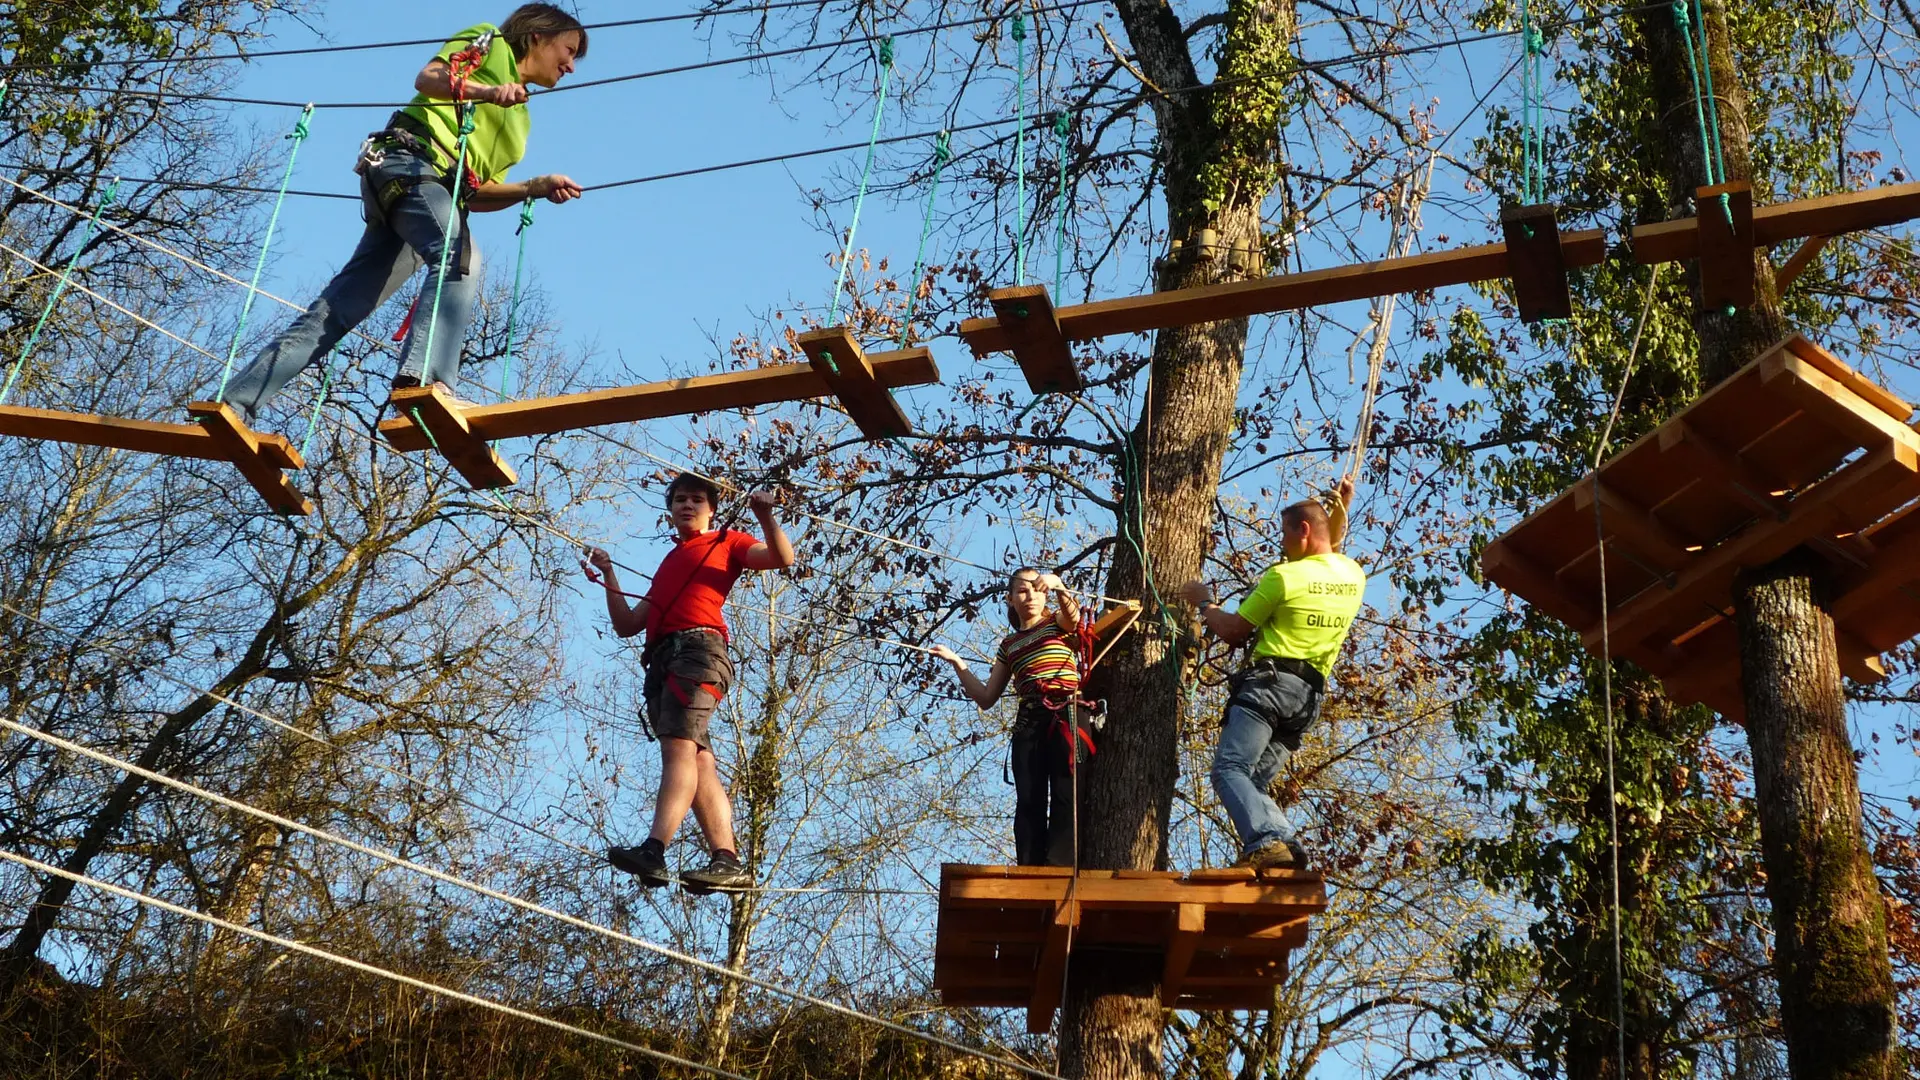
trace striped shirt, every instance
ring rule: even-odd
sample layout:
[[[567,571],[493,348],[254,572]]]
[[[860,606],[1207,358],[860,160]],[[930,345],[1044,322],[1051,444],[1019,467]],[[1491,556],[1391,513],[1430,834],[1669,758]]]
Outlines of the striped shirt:
[[[1051,693],[1072,693],[1079,689],[1078,653],[1074,643],[1051,617],[1034,627],[1013,633],[1002,639],[996,653],[996,660],[1008,666],[1017,693],[1022,699]]]

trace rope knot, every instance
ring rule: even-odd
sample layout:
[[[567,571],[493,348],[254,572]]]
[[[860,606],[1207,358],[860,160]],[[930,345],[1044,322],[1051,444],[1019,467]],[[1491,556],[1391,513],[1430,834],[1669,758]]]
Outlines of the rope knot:
[[[893,66],[895,54],[893,37],[887,36],[880,40],[878,48],[878,59],[881,66],[889,68]]]
[[[297,143],[308,137],[310,133],[310,122],[315,106],[309,102],[304,108],[293,130],[286,138],[292,139]]]
[[[1012,17],[1010,35],[1015,42],[1024,42],[1027,36],[1026,21],[1023,13],[1016,12]]]
[[[950,162],[952,155],[950,147],[950,132],[942,131],[937,135],[936,140],[934,154],[937,165],[944,165]]]
[[[1062,110],[1055,113],[1053,124],[1053,131],[1060,139],[1064,140],[1070,135],[1072,120],[1069,111]]]
[[[1690,31],[1690,12],[1687,0],[1674,0],[1671,6],[1676,24],[1682,31]]]
[[[519,234],[534,223],[534,210],[536,199],[530,196],[524,202],[519,217],[518,227],[515,234]]]
[[[1536,56],[1543,52],[1546,40],[1544,33],[1536,26],[1528,28],[1525,39],[1526,50],[1529,55]]]

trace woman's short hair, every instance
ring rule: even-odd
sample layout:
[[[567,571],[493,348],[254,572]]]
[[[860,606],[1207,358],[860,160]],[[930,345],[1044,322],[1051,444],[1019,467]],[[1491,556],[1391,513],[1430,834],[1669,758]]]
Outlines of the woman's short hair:
[[[588,50],[588,36],[586,30],[575,16],[552,3],[527,3],[517,8],[500,24],[499,33],[509,44],[517,58],[524,57],[532,47],[534,37],[551,37],[568,31],[579,34],[579,45],[575,54],[576,58],[584,58]]]
[[[691,472],[684,471],[677,474],[666,489],[666,504],[670,509],[676,492],[683,490],[704,492],[710,508],[717,510],[720,506],[721,492],[717,484],[705,477]]]
[[[1013,582],[1020,579],[1022,574],[1032,574],[1036,581],[1042,576],[1042,572],[1033,566],[1022,566],[1015,569],[1009,574],[1008,583],[1008,589],[1010,594]],[[1012,629],[1016,631],[1023,629],[1019,614],[1015,610],[1009,597],[1006,606],[1009,623]]]

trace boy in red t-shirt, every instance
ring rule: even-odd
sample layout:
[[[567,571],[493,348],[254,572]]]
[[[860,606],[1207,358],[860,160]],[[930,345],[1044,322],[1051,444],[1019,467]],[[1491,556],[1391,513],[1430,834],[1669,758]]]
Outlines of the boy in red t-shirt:
[[[680,874],[683,885],[692,892],[743,891],[753,884],[735,849],[730,798],[721,781],[709,739],[709,722],[733,677],[722,605],[743,570],[775,570],[793,565],[795,552],[774,516],[775,497],[769,492],[753,492],[748,502],[767,540],[730,528],[708,531],[721,496],[718,487],[704,478],[683,471],[667,487],[667,506],[677,534],[676,546],[662,562],[645,597],[630,608],[619,588],[610,557],[601,549],[587,549],[587,561],[603,580],[609,615],[616,633],[624,638],[646,631],[644,655],[646,718],[661,744],[662,773],[651,835],[638,847],[610,847],[607,858],[617,868],[637,876],[649,888],[672,883],[663,854],[691,808],[712,853],[706,868]]]

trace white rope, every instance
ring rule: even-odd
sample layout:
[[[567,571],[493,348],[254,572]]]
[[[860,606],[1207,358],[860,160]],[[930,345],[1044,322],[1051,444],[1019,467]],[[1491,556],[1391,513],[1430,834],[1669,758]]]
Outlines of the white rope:
[[[1606,770],[1611,854],[1612,944],[1618,1062],[1621,1076],[1625,1076],[1625,1043],[1624,976],[1621,904],[1620,848],[1616,783],[1616,737],[1611,688],[1611,655],[1605,544],[1601,499],[1597,497],[1598,472],[1627,391],[1655,296],[1655,287],[1664,264],[1656,263],[1649,277],[1644,300],[1620,388],[1595,451],[1592,476],[1597,496],[1593,499],[1600,602],[1603,690],[1606,726]]]
[[[284,829],[301,833],[529,913],[682,963],[697,969],[861,1021],[1046,1080],[1063,1080],[1055,1075],[994,1054],[758,978],[738,971],[454,875],[311,825],[304,824],[0,716],[0,727],[229,809],[236,810]]]
[[[158,668],[149,669],[162,680],[179,687],[194,695],[206,697],[282,731],[327,747],[359,763],[378,770],[426,793],[449,797],[473,810],[526,831],[543,839],[597,859],[602,853],[565,840],[545,830],[482,804],[455,790],[440,788],[403,771],[373,760],[331,741],[319,734],[284,721],[211,689],[199,687],[187,680]],[[0,609],[78,643],[93,644],[131,658],[131,651],[108,643],[98,642],[63,628],[0,600]]]
[[[951,553],[886,534],[863,529],[846,522],[793,510],[795,516],[948,562],[991,573],[1000,573],[1001,569],[973,562]],[[102,225],[141,244],[296,311],[305,311],[304,307],[209,265],[169,246],[103,220]],[[692,467],[658,456],[595,428],[587,428],[586,433],[662,465],[700,477],[725,489],[741,493],[745,488],[730,481],[705,475]],[[92,212],[67,203],[23,184],[11,177],[0,174],[0,181],[43,201],[82,216],[89,216]],[[385,352],[396,352],[392,345],[355,328],[351,334]],[[182,339],[124,308],[117,309],[178,340]],[[1068,590],[1109,604],[1122,602],[1101,594]],[[503,400],[510,400],[493,386],[481,386],[483,391]],[[216,359],[222,358],[193,346]]]
[[[0,858],[36,872],[55,876],[223,930],[457,1001],[476,1006],[640,1054],[664,1062],[732,1080],[748,1080],[745,1076],[596,1032],[483,997],[430,982],[206,914],[140,892],[56,867],[24,855],[0,849]]]

